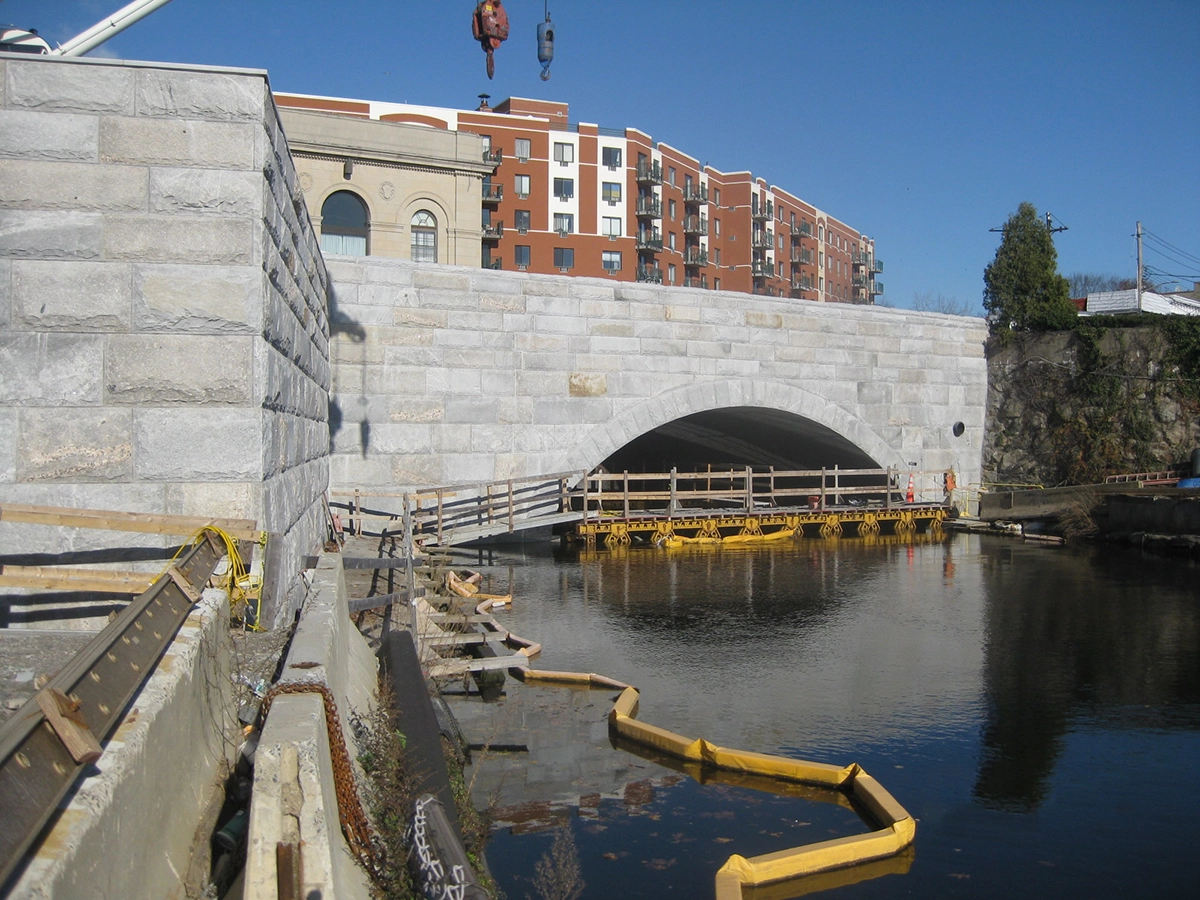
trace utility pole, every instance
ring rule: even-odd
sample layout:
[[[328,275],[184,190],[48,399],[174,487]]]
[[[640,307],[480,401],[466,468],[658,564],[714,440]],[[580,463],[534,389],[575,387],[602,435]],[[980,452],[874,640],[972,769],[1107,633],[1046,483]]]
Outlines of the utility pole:
[[[1139,220],[1136,224],[1137,254],[1137,308],[1140,313],[1142,309],[1143,280],[1142,245],[1142,227]]]

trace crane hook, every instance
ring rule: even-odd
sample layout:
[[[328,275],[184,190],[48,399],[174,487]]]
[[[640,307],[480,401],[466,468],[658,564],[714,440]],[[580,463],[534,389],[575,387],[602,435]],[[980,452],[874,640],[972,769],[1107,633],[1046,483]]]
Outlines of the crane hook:
[[[477,4],[472,17],[472,30],[474,38],[479,42],[487,57],[486,66],[489,79],[494,77],[494,52],[509,35],[509,21],[501,0],[482,0]]]
[[[554,54],[554,27],[547,9],[544,23],[537,25],[538,59],[542,66],[540,76],[541,80],[546,81],[550,79],[550,67]]]

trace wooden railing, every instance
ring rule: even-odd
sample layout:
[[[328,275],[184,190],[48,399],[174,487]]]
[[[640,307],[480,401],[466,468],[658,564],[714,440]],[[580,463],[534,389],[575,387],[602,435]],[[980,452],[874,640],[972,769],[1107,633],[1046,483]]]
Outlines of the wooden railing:
[[[941,473],[918,473],[894,469],[855,469],[779,470],[746,468],[697,472],[641,473],[589,473],[578,496],[584,512],[602,511],[624,515],[653,512],[675,515],[689,508],[733,508],[748,511],[766,508],[799,508],[824,509],[834,506],[875,505],[888,509],[904,504],[910,475],[914,477],[914,493],[920,495],[923,502],[941,502],[943,496]]]
[[[416,543],[458,543],[539,526],[579,522],[596,515],[678,515],[692,510],[735,509],[747,511],[792,508],[822,510],[839,507],[870,506],[888,509],[905,505],[910,477],[914,486],[914,503],[942,503],[945,495],[942,473],[920,473],[899,468],[783,470],[734,468],[693,472],[639,473],[573,472],[471,485],[456,485],[403,492],[333,491],[330,506],[344,512],[349,532],[356,534],[404,533],[406,516]]]
[[[404,517],[408,516],[411,522],[411,532],[417,541],[434,539],[438,544],[501,534],[560,520],[565,514],[568,519],[580,517],[570,512],[571,483],[581,480],[585,474],[581,471],[471,485],[456,485],[422,489],[409,492],[331,491],[331,507],[345,511],[349,530],[355,534],[399,533],[404,530]]]

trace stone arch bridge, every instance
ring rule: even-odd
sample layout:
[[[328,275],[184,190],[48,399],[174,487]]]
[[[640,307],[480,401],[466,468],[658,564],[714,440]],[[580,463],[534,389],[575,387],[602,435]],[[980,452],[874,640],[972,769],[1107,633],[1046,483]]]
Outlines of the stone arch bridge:
[[[914,466],[929,472],[954,467],[963,486],[979,479],[986,399],[985,323],[981,319],[581,278],[415,264],[379,258],[326,257],[331,280],[331,487],[400,490],[424,486],[475,483],[589,469],[606,462],[616,471],[640,448],[650,471],[688,457],[787,468]]]

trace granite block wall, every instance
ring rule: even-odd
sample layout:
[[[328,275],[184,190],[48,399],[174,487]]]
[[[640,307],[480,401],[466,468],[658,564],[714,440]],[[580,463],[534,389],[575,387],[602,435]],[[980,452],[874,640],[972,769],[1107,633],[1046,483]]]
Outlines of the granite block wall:
[[[326,273],[264,72],[101,60],[8,57],[0,62],[0,444],[0,499],[11,502],[255,519],[281,542],[281,593],[271,599],[270,619],[286,619],[301,597],[298,558],[319,548],[323,532],[320,498],[328,483],[329,326]],[[14,552],[51,552],[156,542],[149,537],[0,524],[0,539]],[[0,597],[0,618],[9,624],[36,623],[44,608]]]
[[[333,299],[343,328],[335,329],[331,352],[334,409],[331,481],[335,489],[399,490],[436,485],[469,484],[593,468],[619,447],[660,425],[693,413],[739,405],[786,411],[826,426],[856,444],[882,466],[916,464],[921,471],[956,469],[961,484],[978,481],[987,390],[986,325],[981,319],[581,278],[462,268],[418,266],[393,259],[329,257]]]

